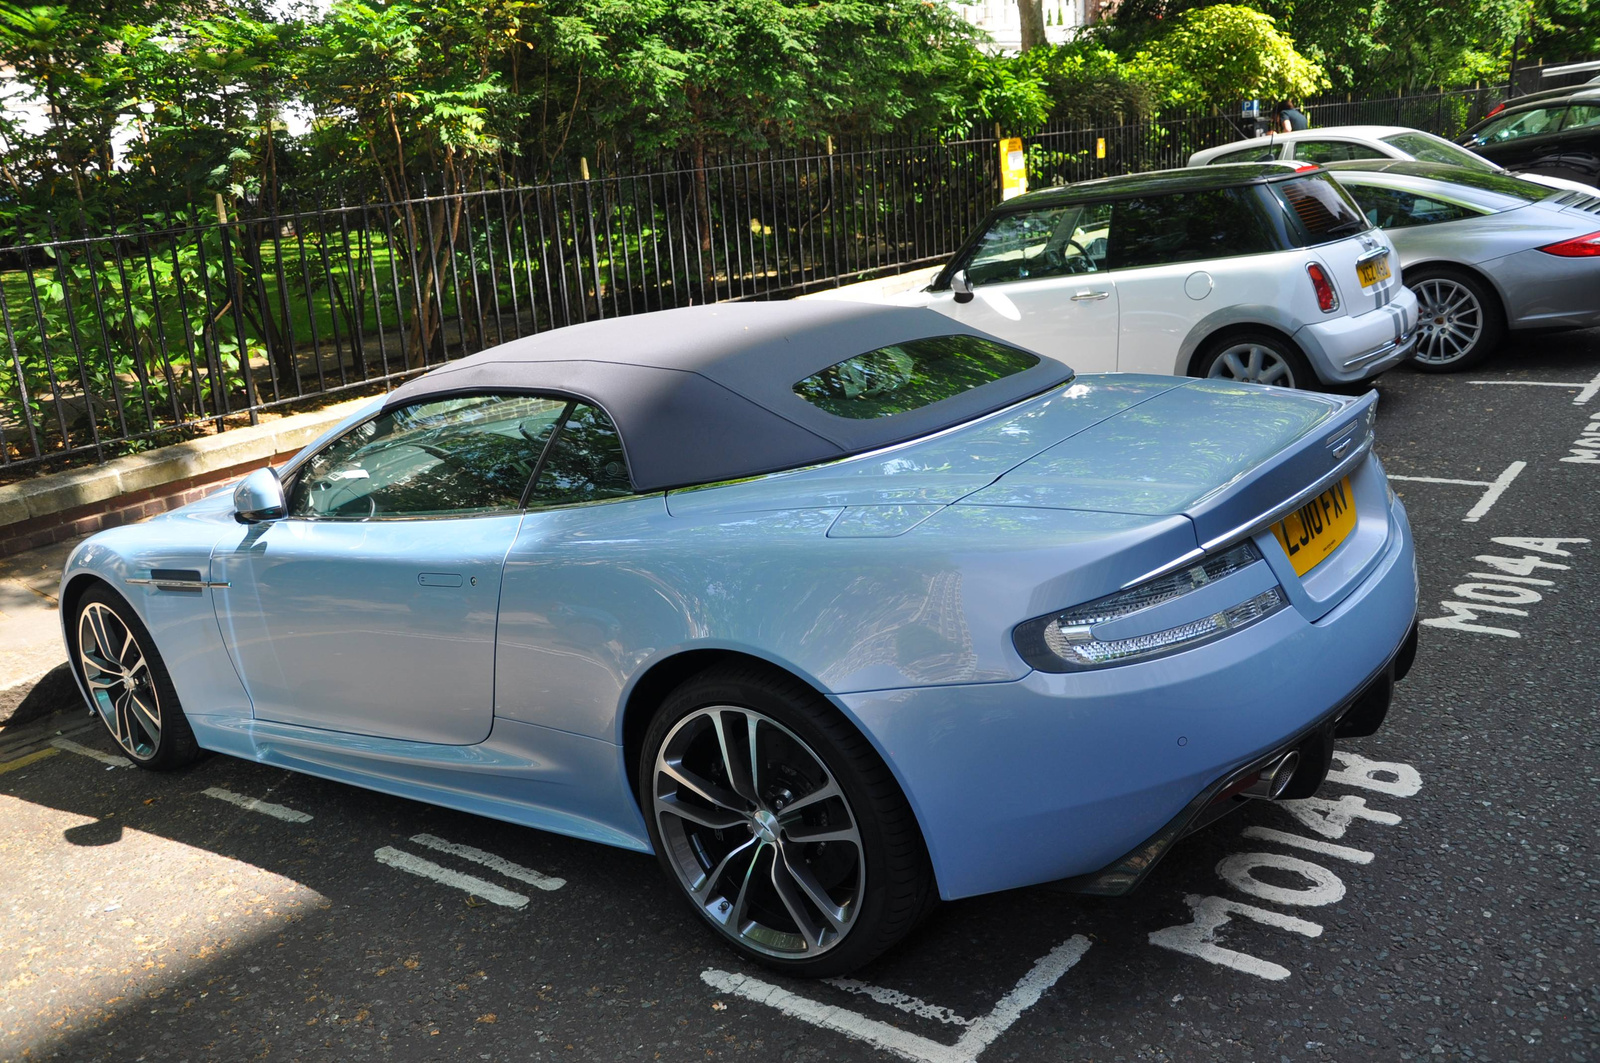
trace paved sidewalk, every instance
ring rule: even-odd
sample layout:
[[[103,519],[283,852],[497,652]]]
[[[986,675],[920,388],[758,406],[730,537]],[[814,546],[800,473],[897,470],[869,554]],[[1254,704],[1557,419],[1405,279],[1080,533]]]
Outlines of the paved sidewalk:
[[[57,612],[57,593],[60,576],[66,558],[81,539],[75,539],[0,558],[0,727],[10,721],[20,705],[27,701],[26,717],[36,718],[61,706],[57,704],[68,692],[73,699],[78,694],[65,670],[52,676],[53,670],[65,664],[66,659]]]

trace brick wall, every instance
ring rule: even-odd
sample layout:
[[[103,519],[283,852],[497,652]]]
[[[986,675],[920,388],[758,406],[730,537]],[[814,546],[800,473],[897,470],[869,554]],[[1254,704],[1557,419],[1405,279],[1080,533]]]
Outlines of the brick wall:
[[[0,527],[0,558],[30,549],[85,536],[97,531],[139,521],[193,502],[212,492],[219,486],[266,465],[281,463],[299,451],[294,450],[268,458],[263,458],[87,505],[61,513]]]

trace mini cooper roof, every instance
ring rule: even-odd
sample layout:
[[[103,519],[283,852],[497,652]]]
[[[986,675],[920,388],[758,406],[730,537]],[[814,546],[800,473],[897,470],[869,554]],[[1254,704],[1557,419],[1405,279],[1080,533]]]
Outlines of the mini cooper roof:
[[[1095,179],[1058,187],[1043,189],[1013,198],[994,209],[997,213],[1091,200],[1111,199],[1163,193],[1202,191],[1266,183],[1290,178],[1317,169],[1307,163],[1277,162],[1227,164],[1203,167],[1189,167]]]
[[[892,344],[938,336],[968,335],[1003,344],[1001,340],[927,309],[825,301],[714,304],[627,316],[561,328],[507,343],[440,367],[394,390],[385,402],[385,410],[424,399],[498,391],[548,394],[587,402],[605,411],[617,426],[635,490],[648,491],[718,482],[825,462],[925,436],[1013,404],[1072,379],[1072,369],[1052,359],[917,409],[871,419],[850,419],[829,413],[796,395],[793,385],[841,361]]]

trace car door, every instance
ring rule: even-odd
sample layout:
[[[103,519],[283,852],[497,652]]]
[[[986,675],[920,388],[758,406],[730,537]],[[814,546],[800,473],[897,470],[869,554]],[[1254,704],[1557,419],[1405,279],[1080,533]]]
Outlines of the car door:
[[[929,293],[927,305],[970,326],[1068,364],[1080,372],[1114,371],[1117,359],[1119,297],[1114,279],[1106,273],[1110,205],[1103,203],[1072,203],[1008,211],[997,215],[958,267],[965,270],[975,297],[959,303],[950,291]]]
[[[1563,170],[1559,175],[1600,186],[1600,102],[1592,103],[1575,103],[1569,108],[1560,132],[1561,150],[1560,162]]]
[[[1110,258],[1122,301],[1118,369],[1125,372],[1174,373],[1181,346],[1201,319],[1221,308],[1258,301],[1263,290],[1261,255],[1280,249],[1255,193],[1250,188],[1226,188],[1138,197],[1116,202],[1110,226]]]
[[[242,527],[212,552],[211,579],[225,584],[214,600],[223,637],[248,691],[255,719],[389,739],[460,745],[481,742],[489,733],[493,714],[495,633],[502,565],[521,523],[523,499],[549,439],[569,405],[565,400],[506,393],[420,401],[383,412],[330,443],[288,476],[286,518]]]
[[[1519,172],[1560,174],[1562,167],[1562,146],[1559,132],[1567,109],[1565,105],[1534,108],[1501,116],[1477,132],[1467,146],[1479,154],[1508,169]]]

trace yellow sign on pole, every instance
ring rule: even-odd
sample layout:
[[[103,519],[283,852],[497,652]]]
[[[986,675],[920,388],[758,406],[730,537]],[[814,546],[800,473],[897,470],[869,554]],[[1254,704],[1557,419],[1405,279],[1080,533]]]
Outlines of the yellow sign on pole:
[[[999,142],[1002,200],[1008,200],[1027,191],[1026,153],[1021,138],[1002,138]]]
[[[1097,138],[1096,147],[1096,159],[1104,159],[1106,156],[1106,142],[1104,138]]]

